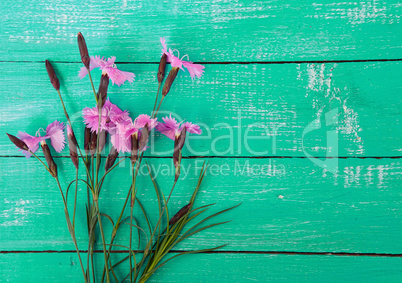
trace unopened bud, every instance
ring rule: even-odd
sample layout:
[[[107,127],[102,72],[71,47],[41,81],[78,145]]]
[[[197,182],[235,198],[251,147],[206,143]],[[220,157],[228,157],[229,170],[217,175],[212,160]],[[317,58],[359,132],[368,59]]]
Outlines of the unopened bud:
[[[184,127],[181,132],[177,135],[175,136],[174,149],[173,155],[173,159],[175,170],[175,181],[177,181],[179,177],[180,173],[180,166],[182,154],[182,149],[184,145],[186,136],[186,128]]]
[[[85,126],[84,139],[84,148],[86,155],[88,155],[90,151],[91,132],[90,128],[86,127]]]
[[[109,154],[107,158],[105,166],[105,170],[106,172],[112,167],[116,160],[118,156],[118,153],[117,149],[112,146],[110,150]]]
[[[98,92],[97,94],[98,104],[98,109],[103,107],[106,101],[107,96],[107,92],[109,83],[109,76],[106,74],[102,74]]]
[[[55,72],[53,67],[49,61],[47,59],[45,62],[47,72],[50,79],[50,81],[54,88],[58,91],[60,88],[60,83],[58,78]]]
[[[143,152],[141,151],[145,150],[148,141],[149,135],[149,128],[147,123],[141,131],[141,133],[138,144],[138,148],[139,152]]]
[[[55,178],[57,178],[57,166],[54,161],[53,159],[49,148],[45,141],[41,141],[41,145],[46,161],[48,165],[50,174]]]
[[[161,83],[162,83],[163,80],[165,75],[165,71],[167,59],[167,55],[164,53],[161,58],[159,65],[157,76],[158,82]]]
[[[81,60],[85,67],[89,70],[90,62],[90,58],[88,52],[87,46],[84,38],[82,34],[79,32],[77,37],[78,41],[78,44],[81,57]]]
[[[191,208],[192,204],[190,203],[180,209],[171,219],[169,222],[170,227],[171,226],[173,225],[179,220],[186,214],[188,213],[188,212]]]
[[[23,150],[28,151],[29,149],[25,142],[14,136],[7,133],[7,135],[11,142],[20,149]]]
[[[69,125],[67,125],[67,133],[69,146],[70,152],[70,157],[77,170],[78,168],[78,161],[77,146],[77,142],[74,133]]]
[[[162,90],[162,95],[165,96],[167,95],[178,73],[179,69],[178,67],[173,67],[169,73],[169,74],[166,80]]]
[[[97,142],[97,136],[96,132],[92,132],[91,134],[91,138],[89,146],[91,156],[95,154],[96,150]]]
[[[98,152],[101,153],[105,146],[107,137],[107,132],[104,130],[100,130],[99,137]]]
[[[131,162],[133,167],[138,158],[138,148],[139,144],[138,139],[138,133],[135,133],[131,135]]]

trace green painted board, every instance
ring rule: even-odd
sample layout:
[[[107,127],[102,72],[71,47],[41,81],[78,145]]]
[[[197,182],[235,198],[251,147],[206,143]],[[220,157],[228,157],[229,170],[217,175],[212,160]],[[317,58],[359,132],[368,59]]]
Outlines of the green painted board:
[[[83,2],[75,0],[36,1],[6,0],[0,3],[0,25],[2,26],[0,55],[3,61],[41,61],[46,57],[59,61],[79,61],[76,39],[77,32],[81,31],[86,37],[91,55],[101,53],[106,56],[116,55],[119,62],[155,62],[159,60],[160,48],[159,38],[165,36],[172,49],[179,48],[181,56],[188,53],[193,61],[225,62],[318,60],[394,59],[402,57],[401,41],[402,31],[402,23],[400,19],[402,8],[398,1],[379,2],[375,1],[349,1],[341,2],[332,0],[308,1],[247,1],[207,1],[179,0],[163,2],[142,0],[138,1],[102,2],[94,0]]]
[[[199,194],[197,205],[216,203],[209,213],[243,202],[238,208],[216,219],[216,221],[234,220],[190,238],[176,247],[178,251],[199,249],[229,243],[221,252],[181,257],[159,270],[150,282],[340,282],[401,282],[401,253],[402,129],[401,73],[402,69],[402,6],[400,1],[277,1],[199,1],[179,0],[154,2],[145,0],[101,1],[53,0],[49,1],[3,0],[0,4],[0,87],[0,282],[82,282],[81,273],[63,214],[60,195],[52,179],[34,159],[26,160],[8,141],[5,132],[17,134],[19,130],[32,134],[56,119],[65,121],[56,92],[52,89],[44,67],[44,59],[52,60],[61,81],[61,91],[74,123],[78,140],[82,142],[81,109],[94,103],[88,79],[81,80],[76,76],[81,65],[76,39],[77,32],[82,31],[88,44],[90,55],[117,56],[117,67],[136,74],[136,82],[119,87],[111,86],[108,92],[112,102],[130,111],[132,117],[151,111],[156,91],[156,71],[161,52],[160,37],[165,37],[170,48],[180,50],[180,58],[187,53],[191,60],[205,64],[205,74],[201,79],[191,80],[187,73],[180,73],[161,109],[161,114],[172,111],[180,119],[199,123],[204,131],[200,138],[190,136],[184,150],[182,177],[168,205],[171,213],[178,211],[190,198],[203,160],[209,160],[211,165]],[[168,193],[173,181],[172,142],[156,133],[145,158],[153,167],[162,191]],[[129,162],[124,162],[106,182],[100,201],[101,209],[116,219],[130,183]],[[138,179],[139,196],[148,211],[156,211],[156,197],[144,167]],[[84,206],[86,190],[80,185],[77,224],[77,237],[80,248],[85,251],[87,239]],[[63,185],[75,177],[66,147],[56,158]],[[128,244],[128,227],[123,227],[115,241],[119,244]],[[146,223],[136,207],[135,214],[141,225]],[[350,253],[351,256],[323,255],[332,252]],[[100,71],[94,71],[94,82],[98,86]],[[102,266],[102,253],[96,253],[96,262]],[[104,224],[108,240],[110,236],[110,224]],[[117,260],[125,254],[116,252],[112,257]],[[102,250],[99,240],[96,249]],[[156,214],[150,220],[156,222]]]
[[[200,123],[205,133],[200,137],[190,135],[184,155],[199,156],[303,156],[310,154],[315,157],[336,156],[400,156],[402,140],[402,108],[400,75],[402,71],[402,64],[398,62],[385,62],[365,63],[251,65],[207,65],[204,77],[192,82],[188,75],[181,72],[161,108],[161,114],[172,112],[180,119]],[[0,137],[0,155],[18,155],[6,136],[6,131],[16,134],[20,130],[33,134],[40,128],[44,128],[55,119],[65,120],[57,94],[51,86],[43,63],[13,63],[14,68],[9,68],[7,63],[0,63],[4,75],[2,95],[3,101],[0,122],[2,133]],[[109,95],[112,102],[129,111],[133,118],[142,113],[151,113],[157,88],[156,77],[157,64],[127,64],[122,66],[123,70],[136,72],[136,82],[119,87],[112,85]],[[70,115],[81,131],[76,130],[80,141],[82,129],[81,110],[85,107],[95,105],[88,78],[81,80],[76,76],[81,64],[54,64],[62,82],[62,93]],[[153,156],[170,156],[173,147],[172,142],[157,135],[153,149],[146,153]],[[100,71],[94,71],[95,84],[98,86]],[[327,119],[326,114],[336,110],[335,119]],[[334,133],[336,138],[326,139],[329,133]],[[317,123],[321,128],[312,130]],[[67,149],[61,154],[68,155]],[[327,149],[333,149],[328,155]]]
[[[155,273],[148,282],[292,282],[399,282],[402,275],[400,267],[402,263],[402,258],[349,256],[289,255],[243,254],[203,254],[199,255],[187,255],[174,259]],[[0,255],[0,263],[2,267],[0,273],[3,282],[54,282],[81,282],[82,276],[76,255],[72,253],[32,254],[28,253]],[[95,258],[101,264],[102,255],[98,253]],[[116,270],[117,275],[123,274],[123,271]],[[121,279],[126,275],[120,275]]]
[[[334,174],[327,172],[307,159],[223,159],[210,159],[211,166],[199,194],[197,205],[217,203],[210,211],[214,212],[242,202],[241,206],[226,214],[218,217],[216,221],[234,220],[232,222],[212,229],[185,241],[177,248],[186,249],[204,248],[229,243],[225,250],[244,251],[288,251],[378,253],[402,253],[401,230],[401,213],[402,201],[400,195],[402,165],[399,160],[383,159],[338,159],[338,172]],[[73,248],[65,222],[61,198],[54,181],[35,160],[22,158],[6,158],[8,162],[2,162],[1,169],[4,177],[0,184],[0,198],[5,200],[1,220],[0,250],[69,250]],[[130,185],[129,165],[128,161],[106,180],[100,203],[101,209],[116,221]],[[196,184],[203,159],[183,159],[182,180],[178,183],[170,202],[170,211],[176,212],[187,203]],[[168,195],[174,178],[171,159],[148,159],[162,191]],[[139,196],[148,212],[157,211],[157,199],[146,168],[141,168],[138,181]],[[81,185],[78,203],[77,236],[81,249],[86,249],[87,236],[84,204],[86,199],[85,189]],[[128,239],[128,227],[122,229],[117,242],[126,246]],[[71,160],[62,158],[57,160],[60,171],[71,168]],[[61,184],[66,184],[75,177],[75,172],[69,174],[61,173]],[[146,225],[138,209],[135,214],[141,225]],[[157,215],[153,214],[149,217],[156,223]],[[110,231],[110,225],[106,224],[106,230]]]

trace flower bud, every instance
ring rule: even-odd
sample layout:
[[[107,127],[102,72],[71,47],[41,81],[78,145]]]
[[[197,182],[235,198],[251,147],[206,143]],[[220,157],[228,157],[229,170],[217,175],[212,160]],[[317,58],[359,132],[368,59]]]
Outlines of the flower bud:
[[[99,140],[98,149],[99,153],[101,153],[105,146],[107,137],[107,132],[104,130],[100,130],[99,136]]]
[[[131,162],[133,167],[138,158],[138,150],[139,144],[138,137],[138,133],[135,133],[131,135]]]
[[[20,149],[23,150],[28,151],[29,149],[26,143],[18,138],[14,136],[7,133],[7,135],[11,142]]]
[[[85,67],[89,70],[90,62],[90,58],[88,52],[87,46],[84,38],[82,34],[79,32],[77,37],[78,41],[78,44],[81,57],[81,60]]]
[[[147,123],[141,131],[141,134],[138,143],[138,148],[139,152],[143,152],[141,151],[145,150],[148,141],[149,135],[149,127]]]
[[[103,107],[106,101],[107,96],[107,92],[109,83],[109,76],[106,74],[102,74],[98,92],[97,94],[98,104],[98,109]]]
[[[86,127],[85,126],[84,139],[84,148],[86,155],[88,155],[90,150],[91,133],[91,132],[90,128]]]
[[[89,146],[91,156],[95,154],[96,150],[97,142],[97,136],[96,132],[92,132],[91,134],[91,138]]]
[[[169,226],[171,226],[173,225],[184,216],[184,215],[188,213],[188,212],[191,208],[192,204],[190,203],[180,209],[170,220],[169,222]]]
[[[182,150],[185,142],[186,136],[186,127],[183,127],[183,128],[179,135],[178,139],[178,143],[177,145],[179,150]]]
[[[179,69],[178,67],[173,67],[169,73],[169,74],[166,80],[162,90],[162,95],[165,96],[167,95],[178,73]]]
[[[117,149],[112,146],[111,148],[105,164],[105,170],[106,172],[112,167],[116,160],[118,156],[118,152]]]
[[[67,133],[69,146],[70,152],[70,157],[77,170],[78,168],[78,161],[77,146],[77,142],[74,133],[69,125],[67,125]]]
[[[164,53],[161,58],[159,65],[157,76],[158,82],[161,83],[162,83],[163,80],[165,75],[165,71],[167,59],[167,55]]]
[[[180,174],[180,166],[182,154],[182,149],[184,145],[186,136],[186,128],[184,127],[180,133],[180,134],[175,136],[174,148],[173,157],[174,166],[176,170],[175,171],[175,180],[176,182]]]
[[[49,148],[45,141],[41,141],[41,145],[46,161],[48,165],[50,174],[55,178],[57,178],[57,166],[54,161],[53,159]]]
[[[60,88],[60,83],[58,78],[55,72],[53,67],[49,61],[47,60],[45,61],[46,67],[46,69],[51,83],[57,92]]]

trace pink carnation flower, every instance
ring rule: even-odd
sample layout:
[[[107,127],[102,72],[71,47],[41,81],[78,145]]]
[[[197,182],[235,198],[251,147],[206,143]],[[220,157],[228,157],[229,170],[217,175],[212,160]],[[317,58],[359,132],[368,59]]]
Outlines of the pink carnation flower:
[[[141,129],[145,127],[147,123],[149,131],[150,131],[158,125],[157,118],[151,119],[150,115],[141,114],[132,122],[131,118],[129,118],[116,124],[115,131],[111,135],[111,142],[114,147],[120,152],[131,152],[131,135],[138,132],[138,137],[142,136],[141,135]]]
[[[181,124],[181,122],[177,122],[176,119],[171,117],[171,114],[168,118],[167,116],[161,119],[165,122],[164,123],[160,123],[156,126],[156,130],[160,132],[164,135],[173,140],[175,140],[175,136],[178,136],[183,129],[184,128],[186,128],[186,132],[188,133],[192,133],[200,135],[202,131],[199,126],[190,122],[185,122]]]
[[[108,98],[103,108],[102,109],[100,125],[100,129],[108,132],[112,132],[115,127],[117,123],[129,119],[129,115],[127,111],[123,111],[116,106],[116,105],[111,103]],[[89,129],[90,128],[92,132],[98,133],[99,115],[99,111],[97,107],[90,108],[88,107],[83,109],[83,114],[85,123]]]
[[[174,56],[173,51],[169,47],[169,51],[168,53],[166,43],[164,38],[160,38],[161,43],[163,48],[162,49],[162,53],[166,54],[167,56],[167,62],[171,63],[172,67],[177,67],[184,71],[183,67],[185,67],[189,72],[192,79],[193,79],[197,76],[199,79],[203,74],[205,66],[199,64],[195,64],[192,62],[183,60],[184,56],[185,57],[189,58],[188,55],[184,55],[181,59],[178,57]],[[179,52],[176,50],[174,50],[177,51],[179,57]]]
[[[130,83],[134,81],[135,74],[134,73],[118,70],[115,64],[116,57],[114,55],[106,60],[102,57],[98,56],[90,56],[90,70],[97,68],[101,68],[102,72],[108,74],[108,75],[114,85],[116,83],[120,87],[127,79]],[[84,78],[88,73],[86,67],[82,67],[79,72],[79,77]]]
[[[35,153],[39,147],[39,143],[47,139],[50,139],[52,145],[56,152],[61,152],[64,148],[65,144],[64,127],[63,123],[56,120],[52,123],[47,126],[46,131],[46,135],[40,137],[40,131],[44,129],[39,129],[36,134],[38,136],[32,136],[24,132],[19,131],[18,137],[27,144],[29,150]],[[27,151],[22,151],[24,155],[28,158],[31,156],[31,153]]]

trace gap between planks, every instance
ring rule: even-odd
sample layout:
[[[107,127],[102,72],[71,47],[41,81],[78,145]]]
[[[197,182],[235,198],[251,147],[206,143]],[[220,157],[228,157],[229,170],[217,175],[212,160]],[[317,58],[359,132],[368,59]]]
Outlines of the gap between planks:
[[[205,61],[193,62],[197,64],[214,65],[225,65],[238,64],[242,65],[253,64],[305,64],[314,63],[318,64],[327,63],[345,63],[368,62],[395,62],[402,61],[402,59],[397,58],[395,59],[369,59],[347,60],[306,60],[284,61],[249,61],[245,62],[241,61],[231,61],[213,62]],[[159,62],[142,62],[139,61],[135,62],[114,62],[117,64],[159,64]],[[1,61],[0,59],[0,63],[43,63],[46,61]],[[73,63],[76,64],[82,63],[77,61],[72,62],[68,61],[52,61],[52,63],[69,64]]]
[[[256,254],[289,255],[311,255],[334,256],[354,256],[377,257],[402,257],[402,254],[376,253],[360,253],[338,252],[307,252],[285,251],[232,251],[229,250],[225,251],[215,251],[201,252],[207,254]],[[64,250],[60,251],[54,250],[44,250],[42,251],[29,250],[25,251],[0,251],[0,254],[12,254],[35,253],[76,253],[76,250]],[[193,250],[171,250],[167,253],[172,253],[189,252]],[[128,250],[120,250],[116,251],[110,251],[115,254],[124,253],[128,253]],[[103,253],[103,250],[94,250],[94,253]],[[88,250],[80,250],[80,253],[88,253]],[[138,252],[142,253],[144,250],[134,250],[132,251],[138,253]]]
[[[309,158],[318,159],[401,159],[402,156],[346,156],[331,157],[321,156],[317,157],[297,156],[183,156],[182,159],[195,159],[202,158],[207,159],[211,158],[218,159],[311,159]],[[153,159],[169,159],[173,156],[144,156],[144,158]],[[15,155],[0,155],[0,158],[25,158],[25,156]],[[53,156],[53,158],[70,158],[70,156],[64,156]],[[127,158],[130,156],[120,156],[117,158]],[[107,156],[101,156],[101,158],[107,158]],[[45,156],[38,155],[38,157],[43,157]]]

